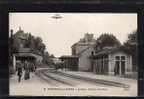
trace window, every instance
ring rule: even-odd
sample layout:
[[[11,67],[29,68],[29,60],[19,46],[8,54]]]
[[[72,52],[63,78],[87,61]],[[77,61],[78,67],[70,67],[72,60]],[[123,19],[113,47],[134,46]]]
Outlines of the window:
[[[116,60],[120,60],[120,56],[116,56],[115,58]]]
[[[125,60],[125,56],[121,56],[121,60]]]
[[[115,60],[121,60],[121,61],[125,60],[125,56],[115,56]]]
[[[125,74],[125,69],[126,61],[126,57],[124,56],[115,56],[115,68],[114,69],[115,75],[118,74]]]

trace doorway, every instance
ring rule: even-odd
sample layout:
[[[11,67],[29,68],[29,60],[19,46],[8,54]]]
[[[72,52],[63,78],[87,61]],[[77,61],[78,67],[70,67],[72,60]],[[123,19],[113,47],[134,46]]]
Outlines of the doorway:
[[[117,75],[124,75],[125,73],[125,65],[126,63],[125,56],[116,56],[115,59],[115,63],[114,74]]]

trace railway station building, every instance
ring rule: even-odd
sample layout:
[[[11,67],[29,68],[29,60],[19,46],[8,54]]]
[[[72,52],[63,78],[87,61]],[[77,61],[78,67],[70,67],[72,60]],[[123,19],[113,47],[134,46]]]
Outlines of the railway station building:
[[[78,57],[78,71],[86,71],[93,72],[97,74],[114,75],[120,75],[131,74],[133,70],[132,65],[132,55],[128,54],[121,46],[113,47],[106,46],[102,49],[98,51],[97,49],[97,52],[94,48],[95,43],[95,39],[94,39],[92,34],[87,34],[89,33],[85,34],[84,38],[82,39],[78,42],[72,45],[72,55]]]
[[[95,40],[93,36],[93,34],[86,33],[84,36],[84,38],[80,39],[81,40],[77,42],[71,46],[72,51],[72,55],[75,56],[77,56],[79,61],[78,62],[78,70],[81,71],[92,71],[90,65],[91,67],[91,61],[89,57],[90,57],[92,51],[94,51],[93,46],[95,44]]]
[[[110,47],[112,48],[105,48],[102,50],[94,54],[90,57],[92,61],[91,60],[92,64],[93,72],[97,74],[115,75],[123,75],[127,74],[132,73],[132,56],[127,53],[121,48],[119,47],[120,48],[116,48]]]
[[[23,29],[22,31],[20,27],[19,29],[13,36],[13,40],[16,44],[14,45],[16,45],[18,49],[14,52],[12,54],[12,67],[15,72],[16,66],[16,62],[19,61],[23,62],[24,61],[32,62],[36,64],[36,65],[40,65],[42,62],[43,58],[40,54],[36,53],[30,48],[24,46],[24,44],[28,38],[29,35],[25,34],[27,33],[24,33]],[[10,31],[12,32],[14,31]],[[14,33],[10,33],[12,34]],[[15,41],[16,39],[16,43]]]

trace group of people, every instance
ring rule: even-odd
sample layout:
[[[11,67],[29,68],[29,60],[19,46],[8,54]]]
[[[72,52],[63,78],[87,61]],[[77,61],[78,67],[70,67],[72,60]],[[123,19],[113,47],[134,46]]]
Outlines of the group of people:
[[[21,82],[21,79],[24,74],[24,79],[26,80],[30,79],[30,72],[35,72],[36,68],[36,67],[34,63],[35,62],[22,61],[24,62],[19,61],[17,62],[16,63],[16,70],[18,77],[18,82]]]

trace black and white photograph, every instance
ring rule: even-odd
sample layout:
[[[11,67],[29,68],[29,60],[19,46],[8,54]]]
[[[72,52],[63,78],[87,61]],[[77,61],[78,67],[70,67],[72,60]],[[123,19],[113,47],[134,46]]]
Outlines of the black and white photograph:
[[[12,96],[123,96],[130,96],[134,97],[138,95],[137,91],[138,87],[137,81],[138,77],[137,50],[137,13],[90,13],[48,12],[43,13],[25,12],[10,12],[9,15],[9,58],[9,95]]]

